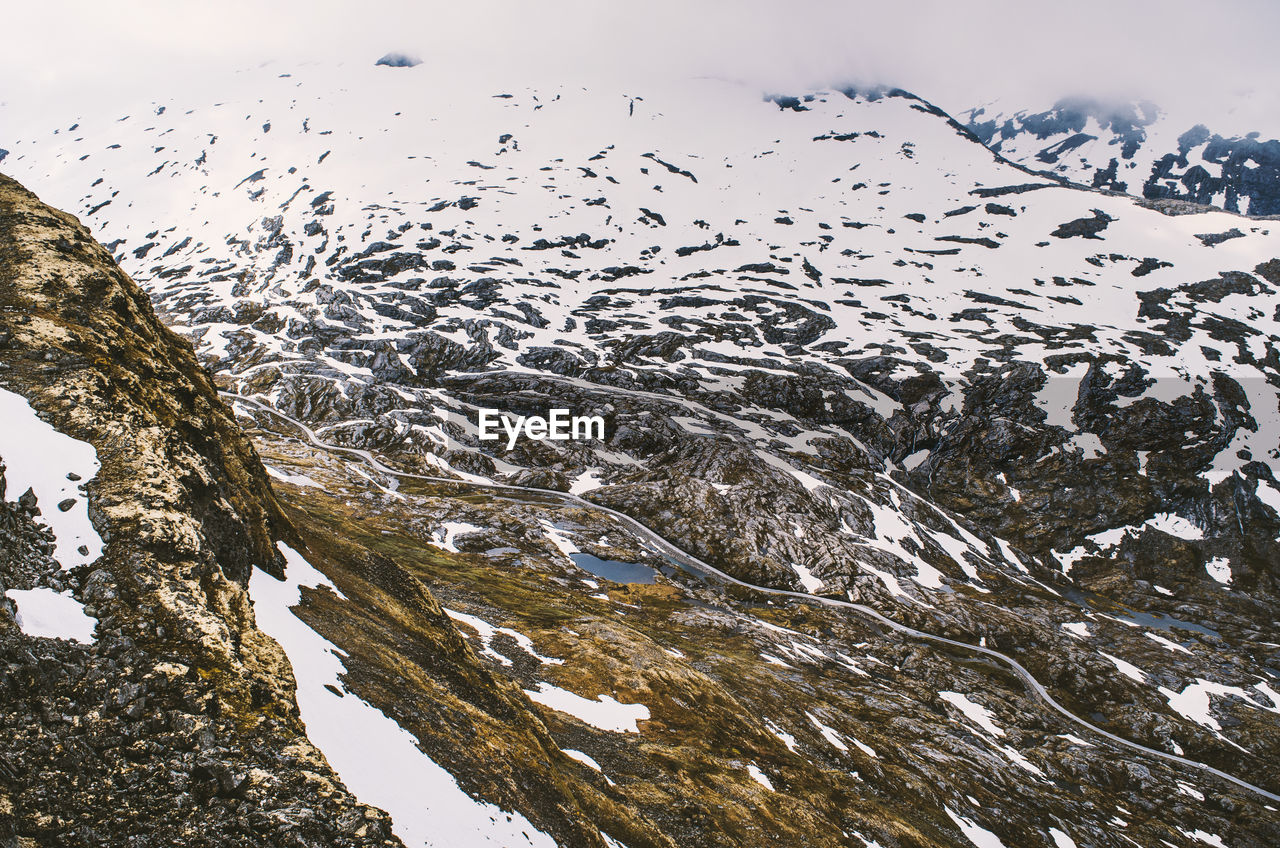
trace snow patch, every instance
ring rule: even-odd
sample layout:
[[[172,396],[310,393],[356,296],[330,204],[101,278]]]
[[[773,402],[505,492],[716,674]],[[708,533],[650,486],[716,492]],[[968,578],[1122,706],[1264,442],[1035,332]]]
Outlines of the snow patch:
[[[572,562],[571,555],[581,552],[575,543],[571,540],[561,531],[549,522],[543,521],[542,526],[546,535],[561,553]]]
[[[1077,843],[1065,832],[1056,828],[1050,828],[1049,833],[1054,842],[1055,848],[1078,848]]]
[[[812,492],[827,484],[774,455],[763,450],[758,449],[754,452],[767,464],[795,478],[807,491]]]
[[[1210,833],[1200,829],[1193,831],[1189,831],[1177,828],[1184,836],[1215,848],[1227,848],[1221,837],[1216,834]]]
[[[480,532],[482,528],[463,522],[446,522],[439,530],[435,531],[429,541],[433,546],[452,553],[460,553],[455,541],[456,537]]]
[[[1205,797],[1203,793],[1196,789],[1192,785],[1182,781],[1177,781],[1178,792],[1194,798],[1199,801],[1204,801]]]
[[[610,696],[603,694],[593,701],[566,690],[541,681],[537,690],[525,690],[525,694],[532,700],[542,705],[573,716],[587,724],[602,730],[614,732],[639,732],[638,721],[650,719],[650,709],[642,704],[629,704],[619,702]]]
[[[494,637],[500,634],[505,635],[514,640],[521,649],[540,662],[554,665],[563,664],[565,660],[542,655],[535,649],[531,639],[518,631],[505,627],[496,627],[477,617],[447,608],[442,608],[451,619],[476,631],[480,639],[482,647],[482,654],[489,656],[507,667],[512,665],[511,659],[492,649],[491,644]]]
[[[775,791],[772,783],[766,774],[765,774],[754,764],[749,764],[747,768],[749,775],[758,783],[770,791]]]
[[[1165,513],[1160,513],[1147,521],[1146,524],[1169,535],[1186,540],[1194,541],[1204,539],[1203,531],[1189,520],[1175,514]]]
[[[1061,625],[1062,629],[1066,631],[1070,634],[1079,638],[1087,638],[1091,635],[1088,625],[1083,622],[1069,622]]]
[[[994,833],[983,828],[972,821],[961,816],[944,806],[944,810],[969,841],[978,848],[1007,848]]]
[[[1034,403],[1046,413],[1045,425],[1061,427],[1068,430],[1074,429],[1073,410],[1078,400],[1081,381],[1088,371],[1089,363],[1081,362],[1066,367],[1064,375],[1047,371],[1045,385],[1034,395]]]
[[[816,727],[827,742],[834,747],[843,752],[848,752],[848,747],[837,731],[822,722],[808,711],[805,714],[812,724]]]
[[[1073,734],[1068,733],[1066,734],[1060,734],[1058,737],[1066,740],[1083,747],[1094,747],[1094,745]]]
[[[83,604],[76,600],[70,592],[60,593],[50,588],[43,587],[27,590],[7,590],[6,594],[17,606],[17,625],[26,636],[64,639],[88,644],[93,642],[97,621],[85,613]]]
[[[795,563],[791,564],[806,592],[811,593],[817,593],[822,587],[825,582],[814,576],[806,566]]]
[[[925,461],[931,453],[928,449],[919,450],[909,455],[903,459],[901,464],[904,469],[909,470],[913,470]]]
[[[1191,651],[1182,645],[1153,632],[1148,631],[1143,634],[1171,652],[1178,652],[1191,655]]]
[[[562,753],[598,772],[602,773],[602,768],[596,760],[584,752],[573,749],[562,749]]]
[[[797,743],[794,736],[784,731],[772,722],[765,720],[765,724],[769,731],[782,741],[790,751],[796,752]]]
[[[300,603],[302,587],[334,589],[333,584],[292,548],[278,542],[287,564],[284,581],[255,569],[250,578],[249,591],[258,625],[281,645],[289,659],[297,684],[297,702],[309,739],[319,748],[344,784],[361,802],[382,808],[392,817],[392,830],[408,847],[449,848],[459,845],[527,846],[554,848],[555,842],[521,815],[469,797],[453,777],[421,751],[415,738],[380,711],[343,688],[344,665],[336,647],[302,622],[290,609]]]
[[[1122,674],[1140,683],[1145,683],[1147,680],[1147,675],[1140,669],[1128,662],[1105,652],[1099,651],[1102,656],[1111,661]]]
[[[1170,708],[1184,717],[1213,731],[1220,732],[1221,726],[1217,719],[1212,715],[1210,695],[1226,696],[1231,695],[1239,698],[1252,707],[1280,714],[1280,704],[1273,698],[1270,706],[1258,703],[1251,698],[1246,690],[1240,687],[1216,683],[1198,677],[1195,682],[1188,685],[1180,692],[1175,692],[1165,687],[1159,687],[1159,691],[1168,701]]]
[[[964,715],[990,735],[994,737],[1003,737],[1005,733],[993,720],[994,714],[985,707],[971,700],[966,696],[960,693],[949,691],[941,691],[939,696],[960,710]]]
[[[603,484],[599,477],[600,470],[595,468],[590,468],[583,472],[574,479],[570,486],[569,493],[575,495],[581,495],[587,492],[601,487]]]
[[[291,474],[271,466],[264,463],[263,466],[269,476],[280,481],[297,486],[304,487],[324,488],[319,483],[309,476],[301,474]]]
[[[1010,746],[998,746],[1000,751],[1012,762],[1027,771],[1041,778],[1046,778],[1045,773],[1020,752]]]
[[[95,561],[101,554],[103,542],[89,519],[87,498],[79,489],[95,477],[100,467],[95,447],[59,432],[50,424],[40,419],[24,397],[4,389],[0,389],[0,456],[6,467],[7,495],[15,500],[30,487],[36,495],[42,518],[56,537],[54,559],[66,570]],[[65,512],[58,506],[69,499],[75,500]],[[69,480],[69,474],[78,475],[79,481]]]
[[[1278,513],[1280,515],[1280,491],[1273,483],[1263,480],[1259,480],[1257,484],[1255,494],[1258,499]]]
[[[1212,579],[1223,585],[1230,585],[1232,578],[1232,574],[1229,560],[1221,557],[1214,557],[1205,564],[1206,571]]]
[[[1107,453],[1106,449],[1097,434],[1081,432],[1075,435],[1064,444],[1064,451],[1079,451],[1085,460],[1094,459]]]
[[[859,750],[860,750],[869,757],[878,759],[878,755],[874,749],[854,737],[845,735]]]

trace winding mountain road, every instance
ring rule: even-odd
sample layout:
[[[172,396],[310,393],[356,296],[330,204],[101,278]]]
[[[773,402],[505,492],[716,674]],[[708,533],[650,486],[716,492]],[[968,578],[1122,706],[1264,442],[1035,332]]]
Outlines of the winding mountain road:
[[[1074,714],[1053,698],[1042,684],[1018,660],[990,648],[954,640],[908,627],[863,604],[799,592],[756,585],[737,579],[676,546],[631,516],[571,494],[555,490],[409,473],[388,467],[367,451],[325,443],[305,424],[252,397],[231,392],[220,391],[225,398],[249,405],[275,416],[299,429],[314,446],[330,452],[343,453],[358,457],[377,470],[395,477],[442,483],[482,490],[495,491],[554,500],[561,503],[607,515],[685,571],[764,594],[787,597],[809,603],[852,610],[906,636],[987,656],[1001,663],[1014,672],[1037,698],[1072,723],[1103,739],[1136,752],[1207,773],[1272,801],[1280,802],[1280,796],[1202,762],[1144,746],[1103,729]]]

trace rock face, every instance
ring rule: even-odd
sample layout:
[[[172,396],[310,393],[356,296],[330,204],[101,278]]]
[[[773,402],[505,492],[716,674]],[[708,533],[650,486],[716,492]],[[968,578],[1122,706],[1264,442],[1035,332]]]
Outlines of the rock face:
[[[525,698],[480,663],[425,588],[391,561],[346,542],[300,535],[281,510],[257,454],[186,341],[159,323],[145,296],[74,218],[46,206],[12,180],[0,176],[0,308],[3,318],[0,380],[6,390],[24,396],[57,430],[94,447],[102,468],[83,485],[90,516],[106,545],[100,559],[68,570],[53,559],[54,537],[38,516],[64,504],[42,504],[30,489],[8,503],[0,465],[0,589],[23,599],[0,607],[0,690],[7,706],[0,720],[0,833],[5,845],[400,845],[388,814],[356,800],[309,738],[300,718],[289,658],[256,624],[246,584],[285,574],[277,542],[314,551],[355,598],[367,584],[397,597],[393,619],[407,622],[417,650],[389,668],[364,656],[379,645],[343,637],[344,621],[377,610],[376,601],[352,610],[328,607],[308,593],[300,616],[355,655],[346,669],[352,681],[433,700],[412,706],[413,715],[434,715],[453,729],[431,747],[474,792],[522,813],[565,845],[603,846],[602,822],[636,846],[671,844],[633,813],[562,772],[567,764]],[[33,634],[27,591],[61,593],[97,622],[82,642]],[[9,439],[4,450],[25,448]]]

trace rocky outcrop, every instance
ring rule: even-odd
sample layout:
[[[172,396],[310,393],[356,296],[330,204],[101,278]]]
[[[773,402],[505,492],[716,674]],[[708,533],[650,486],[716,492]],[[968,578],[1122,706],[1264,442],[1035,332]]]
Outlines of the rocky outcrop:
[[[65,572],[51,559],[52,541],[34,516],[59,507],[24,497],[0,504],[0,582],[5,590],[43,587],[69,591],[98,622],[92,644],[26,636],[15,623],[11,603],[0,617],[0,844],[119,845],[398,845],[385,813],[355,802],[308,740],[298,717],[288,663],[278,647],[256,628],[244,587],[254,566],[279,570],[273,540],[291,537],[253,448],[236,425],[186,342],[159,323],[147,298],[75,219],[44,205],[13,181],[0,176],[0,383],[28,400],[56,429],[95,446],[102,468],[88,486],[91,516],[106,545],[97,562]]]

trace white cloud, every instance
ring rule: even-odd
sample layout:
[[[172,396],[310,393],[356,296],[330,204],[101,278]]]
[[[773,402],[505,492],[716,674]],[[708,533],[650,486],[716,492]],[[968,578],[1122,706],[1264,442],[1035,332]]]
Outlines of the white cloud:
[[[420,54],[444,86],[460,75],[515,81],[591,82],[605,79],[639,86],[647,79],[709,75],[740,80],[765,90],[790,91],[849,82],[883,82],[908,88],[954,112],[998,98],[1041,109],[1062,95],[1149,98],[1176,114],[1194,116],[1228,132],[1258,131],[1280,137],[1280,55],[1269,42],[1280,23],[1280,5],[1266,0],[1229,0],[1211,5],[1175,0],[1157,4],[1119,0],[1080,0],[1066,6],[992,0],[971,2],[859,3],[829,0],[608,3],[578,0],[442,2],[365,2],[358,7],[330,0],[259,3],[234,0],[211,7],[143,0],[111,4],[66,1],[19,5],[3,14],[9,41],[0,61],[6,87],[0,97],[10,108],[54,110],[90,98],[150,99],[167,95],[176,87],[199,87],[223,73],[273,60],[285,69],[298,61],[372,62],[390,49]]]

